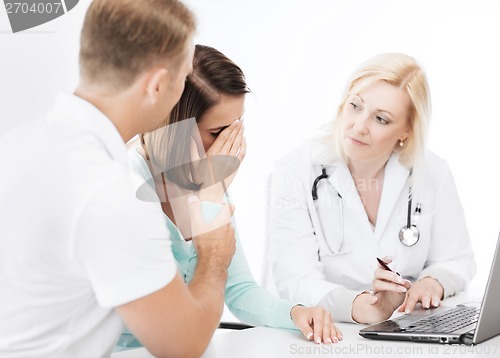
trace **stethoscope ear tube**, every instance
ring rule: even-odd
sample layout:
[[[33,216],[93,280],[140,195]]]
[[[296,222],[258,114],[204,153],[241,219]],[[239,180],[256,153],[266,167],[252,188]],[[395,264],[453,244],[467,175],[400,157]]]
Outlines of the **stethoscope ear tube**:
[[[320,180],[328,178],[328,175],[326,174],[326,170],[323,166],[322,168],[322,174],[315,179],[313,183],[312,190],[312,197],[314,202],[316,202],[318,200],[317,187]]]
[[[340,225],[340,230],[341,242],[340,246],[339,251],[333,251],[328,241],[325,236],[325,243],[332,256],[342,255],[342,248],[344,240],[344,229],[343,210],[342,197],[337,190],[338,199],[339,197]],[[317,211],[317,206],[318,194],[317,190],[319,183],[322,179],[328,179],[330,175],[327,175],[326,170],[323,166],[321,166],[322,172],[314,181],[312,187],[312,197]],[[321,227],[322,232],[324,233],[321,221],[319,223]]]

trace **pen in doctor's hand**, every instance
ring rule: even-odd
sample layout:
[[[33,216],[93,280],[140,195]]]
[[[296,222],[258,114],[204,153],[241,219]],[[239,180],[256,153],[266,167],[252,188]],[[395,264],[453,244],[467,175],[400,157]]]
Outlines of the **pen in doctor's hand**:
[[[375,274],[375,278],[372,284],[372,290],[369,292],[376,292],[382,290],[380,289],[390,291],[401,293],[406,293],[411,287],[411,282],[403,278],[398,272],[394,272],[387,264],[383,259],[377,258],[377,260],[382,270],[387,271],[396,276],[390,277],[386,275],[381,273]],[[396,286],[392,286],[392,284],[396,284]]]
[[[394,272],[385,262],[381,259],[377,257],[378,258],[376,258],[381,267],[386,270],[392,272]],[[401,276],[398,272],[395,272],[399,277],[400,276]]]

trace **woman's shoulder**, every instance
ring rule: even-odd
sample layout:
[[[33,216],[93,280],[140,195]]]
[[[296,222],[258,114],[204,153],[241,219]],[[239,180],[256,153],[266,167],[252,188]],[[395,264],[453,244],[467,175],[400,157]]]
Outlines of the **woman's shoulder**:
[[[445,159],[434,152],[428,149],[425,154],[424,161],[423,169],[424,175],[426,180],[431,182],[438,183],[442,182],[450,173],[450,169],[448,163]]]
[[[425,156],[425,163],[427,168],[431,171],[439,172],[440,170],[447,169],[448,165],[447,161],[436,153],[430,150],[427,150]]]

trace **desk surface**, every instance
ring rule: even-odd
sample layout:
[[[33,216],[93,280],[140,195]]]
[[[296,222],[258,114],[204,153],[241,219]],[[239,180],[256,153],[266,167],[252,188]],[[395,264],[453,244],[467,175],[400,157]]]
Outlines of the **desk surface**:
[[[500,336],[495,337],[476,346],[445,345],[422,343],[368,340],[361,337],[357,332],[364,326],[347,323],[338,323],[337,326],[342,330],[344,338],[342,342],[331,345],[320,345],[307,341],[299,331],[259,327],[240,331],[222,330],[217,331],[203,356],[205,358],[226,358],[230,357],[247,358],[324,357],[336,356],[369,357],[391,356],[398,357],[453,357],[458,355],[468,357],[500,357]],[[112,354],[111,358],[147,358],[154,357],[145,349],[141,348]],[[445,305],[453,305],[469,302],[473,300],[470,295],[461,294],[446,301]]]

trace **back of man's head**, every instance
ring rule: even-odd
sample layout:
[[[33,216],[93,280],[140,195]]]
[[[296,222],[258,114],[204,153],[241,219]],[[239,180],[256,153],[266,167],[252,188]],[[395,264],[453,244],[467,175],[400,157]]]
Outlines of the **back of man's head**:
[[[138,75],[156,65],[170,66],[174,69],[179,64],[187,45],[195,30],[195,19],[191,11],[183,4],[177,0],[93,0],[86,14],[81,34],[80,49],[80,74],[82,82],[87,85],[103,86],[115,91],[123,90],[132,84]]]

